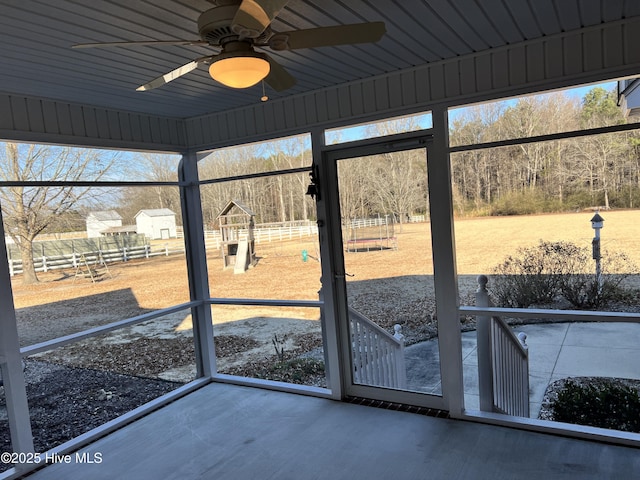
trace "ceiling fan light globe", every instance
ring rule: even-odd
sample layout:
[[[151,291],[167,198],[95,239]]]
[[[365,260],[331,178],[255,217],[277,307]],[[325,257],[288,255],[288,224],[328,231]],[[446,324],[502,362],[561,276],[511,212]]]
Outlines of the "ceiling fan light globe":
[[[209,69],[209,73],[213,79],[231,88],[247,88],[256,84],[265,78],[270,73],[270,65],[267,60],[259,56],[235,56],[233,57],[223,58],[212,63]]]

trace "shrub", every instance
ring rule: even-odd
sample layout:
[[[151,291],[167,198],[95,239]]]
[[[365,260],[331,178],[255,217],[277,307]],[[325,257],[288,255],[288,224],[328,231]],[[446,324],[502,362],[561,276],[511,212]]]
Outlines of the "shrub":
[[[524,308],[537,304],[551,303],[558,294],[563,277],[569,274],[574,267],[572,258],[579,252],[579,248],[573,244],[566,242],[550,242],[540,241],[538,246],[518,249],[516,256],[508,256],[501,264],[494,268],[493,294],[497,297],[500,306]]]
[[[570,379],[564,385],[558,393],[557,398],[551,406],[551,412],[555,421],[613,429],[630,432],[640,432],[640,397],[637,390],[612,379],[593,379],[586,383],[580,383]]]
[[[622,282],[637,269],[629,258],[623,253],[617,253],[603,252],[601,263],[601,279],[600,283],[593,273],[586,273],[593,265],[593,261],[587,249],[582,249],[572,260],[572,274],[563,276],[560,283],[561,294],[574,306],[581,309],[596,309],[616,301],[624,300],[628,292],[621,287]]]
[[[594,265],[590,249],[579,247],[569,242],[550,242],[540,241],[538,246],[518,249],[516,256],[509,256],[493,270],[495,276],[492,289],[500,306],[523,308],[533,305],[548,304],[561,296],[574,306],[581,309],[592,309],[599,308],[615,301],[623,301],[629,293],[621,286],[622,282],[638,268],[622,253],[603,252],[601,263],[601,277],[600,284],[593,271]]]

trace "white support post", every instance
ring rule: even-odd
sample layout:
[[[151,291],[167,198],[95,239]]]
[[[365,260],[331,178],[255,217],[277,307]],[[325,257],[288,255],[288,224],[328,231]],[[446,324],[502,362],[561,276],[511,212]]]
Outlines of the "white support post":
[[[443,396],[448,405],[451,416],[457,417],[462,415],[464,400],[463,372],[459,304],[454,233],[450,158],[449,154],[448,113],[446,107],[436,107],[432,112],[434,138],[428,150],[427,166],[434,272],[435,299],[437,309]]]
[[[332,243],[340,234],[340,219],[336,219],[329,215],[330,209],[329,202],[338,202],[337,185],[328,185],[327,179],[335,175],[335,166],[325,162],[321,151],[324,145],[324,130],[315,128],[311,133],[312,139],[313,164],[317,167],[318,195],[316,199],[318,232],[322,274],[321,278],[322,288],[322,295],[319,299],[324,302],[321,308],[322,334],[324,348],[325,366],[328,387],[331,391],[332,398],[340,399],[344,396],[346,389],[347,376],[349,371],[349,359],[343,354],[341,336],[349,334],[344,329],[349,327],[339,325],[338,319],[341,315],[346,319],[348,314],[340,311],[346,304],[346,300],[340,298],[336,290],[337,275],[344,275],[342,266],[338,272],[337,267],[344,264],[341,257],[342,252],[338,245]],[[334,234],[330,235],[331,230]]]
[[[494,411],[493,392],[492,359],[492,353],[490,324],[491,318],[485,315],[477,315],[476,320],[477,352],[478,369],[479,391],[479,405],[481,411],[490,412]],[[478,283],[475,305],[478,307],[490,307],[491,305],[487,289],[488,278],[484,275],[480,275],[477,279]]]
[[[191,309],[196,358],[197,377],[210,377],[216,373],[216,362],[211,307],[206,301],[210,298],[202,208],[198,175],[197,156],[194,151],[183,155],[179,165],[180,192],[184,233],[185,252],[191,300],[201,302]]]
[[[46,256],[43,255],[42,258],[42,262],[43,272],[47,272],[48,271],[47,264],[47,260]]]
[[[34,448],[22,361],[20,350],[15,311],[11,283],[8,266],[8,261],[2,217],[0,212],[0,303],[1,307],[0,312],[0,366],[5,393],[7,413],[13,452],[25,453],[34,452]],[[19,470],[19,465],[15,467]]]

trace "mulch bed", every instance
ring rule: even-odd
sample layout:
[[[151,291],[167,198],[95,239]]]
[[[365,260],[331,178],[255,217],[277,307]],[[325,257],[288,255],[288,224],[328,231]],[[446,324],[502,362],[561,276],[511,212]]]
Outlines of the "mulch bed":
[[[25,364],[25,377],[30,410],[35,451],[41,453],[74,438],[179,387],[181,383],[165,381],[86,368],[79,368],[57,365],[37,360],[26,359]],[[11,445],[4,388],[0,386],[0,451],[11,451]],[[9,465],[0,464],[0,471],[8,469]]]
[[[43,357],[25,359],[25,374],[35,451],[41,453],[76,437],[183,385],[183,383],[152,378],[168,368],[195,363],[193,339],[189,337],[168,339],[143,337],[123,344],[73,344],[49,352]],[[235,375],[325,386],[323,364],[314,358],[296,360],[300,350],[309,350],[318,346],[318,339],[309,333],[297,339],[298,352],[286,352],[282,359],[274,355],[222,372]],[[222,335],[214,338],[218,357],[228,357],[255,347],[257,343],[253,339],[234,335]],[[0,451],[12,451],[4,389],[0,385]],[[0,464],[0,472],[9,469],[9,465]]]

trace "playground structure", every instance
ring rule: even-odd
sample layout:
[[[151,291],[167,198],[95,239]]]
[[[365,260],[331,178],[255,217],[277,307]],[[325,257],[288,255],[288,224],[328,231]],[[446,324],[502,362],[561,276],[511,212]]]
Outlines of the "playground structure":
[[[256,265],[255,242],[254,237],[255,215],[246,205],[241,202],[236,200],[232,200],[226,205],[217,218],[221,238],[220,245],[223,262],[223,270],[234,265],[234,273],[243,273],[250,267]]]
[[[343,225],[343,237],[347,252],[360,252],[374,250],[398,250],[397,239],[395,235],[395,221],[392,215],[379,216],[376,218],[347,220]]]

